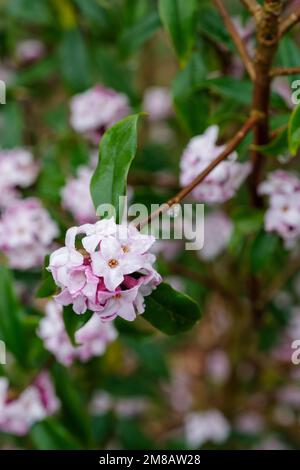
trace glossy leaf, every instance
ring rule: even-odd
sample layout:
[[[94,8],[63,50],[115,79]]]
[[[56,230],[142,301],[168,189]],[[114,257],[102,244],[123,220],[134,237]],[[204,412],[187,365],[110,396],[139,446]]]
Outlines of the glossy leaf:
[[[115,208],[117,215],[119,211],[119,197],[125,195],[126,191],[128,171],[137,149],[137,122],[140,115],[136,114],[123,119],[107,130],[100,142],[99,155],[99,161],[91,182],[91,193],[96,210],[102,204],[110,204]]]
[[[169,285],[165,283],[161,283],[152,293],[150,296],[145,298],[146,306],[143,317],[156,328],[168,335],[174,335],[188,330],[193,327],[195,323],[199,320],[201,315],[199,307],[195,301],[186,295],[175,290]]]

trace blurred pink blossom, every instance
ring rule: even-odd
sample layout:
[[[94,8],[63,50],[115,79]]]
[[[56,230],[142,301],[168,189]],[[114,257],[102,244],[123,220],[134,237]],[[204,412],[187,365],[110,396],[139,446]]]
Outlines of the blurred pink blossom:
[[[27,388],[15,399],[10,399],[8,392],[8,381],[5,377],[0,377],[0,431],[18,435],[24,435],[28,432],[32,425],[55,413],[59,408],[60,404],[56,396],[49,374],[46,372],[41,372],[35,380],[34,383]]]
[[[192,193],[196,201],[212,203],[219,203],[224,202],[233,197],[236,191],[240,186],[251,171],[251,163],[241,163],[237,162],[237,153],[233,152],[229,156],[227,160],[222,162],[205,178],[203,182],[194,189]],[[183,153],[180,166],[181,170],[180,179],[181,186],[184,187],[191,183],[195,177],[199,174],[224,150],[224,146],[216,146],[219,130],[218,126],[211,126],[201,135],[192,138]]]
[[[45,256],[50,249],[54,238],[59,234],[58,228],[56,224],[50,217],[46,210],[42,206],[39,200],[34,198],[29,198],[22,200],[16,201],[5,210],[0,220],[0,249],[7,256],[10,266],[17,269],[27,269],[43,265],[42,264]]]
[[[5,207],[18,197],[20,196],[16,188],[26,188],[33,184],[38,174],[38,166],[35,162],[32,155],[28,150],[15,148],[17,149],[1,150],[0,153],[0,172],[1,176],[0,183],[0,207]]]
[[[227,355],[225,351],[219,350],[215,350],[208,354],[206,361],[205,367],[207,375],[209,376],[212,381],[218,384],[223,384],[228,379],[230,372],[230,363]]]
[[[233,224],[229,218],[224,212],[220,211],[209,212],[205,217],[204,222],[204,243],[203,247],[199,252],[199,256],[203,259],[208,261],[215,258],[225,249],[229,242],[233,231]]]
[[[34,62],[42,58],[45,53],[45,46],[40,40],[34,39],[28,39],[18,43],[16,50],[16,55],[18,60],[22,63],[29,63]]]
[[[80,94],[73,96],[70,103],[71,113],[70,121],[72,126],[75,131],[86,135],[92,143],[97,144],[101,138],[105,130],[110,127],[116,122],[130,113],[129,103],[126,95],[117,92],[111,89],[97,85],[92,88]]]
[[[215,409],[198,412],[189,413],[186,417],[185,422],[185,435],[188,445],[194,448],[200,447],[207,442],[212,442],[216,444],[222,444],[228,438],[230,431],[230,427],[228,421],[220,411]]]
[[[89,167],[82,166],[78,168],[77,176],[69,179],[66,184],[61,193],[62,199],[62,204],[64,208],[70,211],[76,221],[80,224],[89,223],[93,223],[97,221],[96,211],[90,193],[90,184],[93,172]]]
[[[170,93],[168,88],[160,87],[150,87],[144,92],[143,106],[143,110],[149,114],[150,121],[158,121],[166,119],[172,114],[172,101]]]
[[[52,352],[58,361],[67,366],[71,365],[76,358],[83,362],[88,361],[90,358],[104,354],[108,345],[117,338],[117,332],[111,323],[103,323],[97,315],[93,315],[87,323],[75,333],[75,339],[79,346],[73,346],[71,343],[65,328],[62,316],[62,306],[53,301],[49,301],[45,308],[46,316],[40,322],[38,330],[38,334],[44,341],[45,348]]]

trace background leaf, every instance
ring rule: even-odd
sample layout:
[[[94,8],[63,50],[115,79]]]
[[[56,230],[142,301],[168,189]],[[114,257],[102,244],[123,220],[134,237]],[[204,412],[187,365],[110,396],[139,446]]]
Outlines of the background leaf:
[[[199,307],[196,302],[186,295],[174,290],[172,287],[165,283],[161,283],[152,293],[151,295],[145,298],[146,306],[143,317],[156,328],[168,335],[174,335],[189,330],[200,318],[200,312]]]
[[[159,0],[159,11],[162,22],[165,28],[168,32],[171,38],[175,50],[179,58],[181,64],[184,65],[189,57],[193,45],[195,41],[196,33],[196,25],[197,27],[196,17],[198,6],[198,0]]]

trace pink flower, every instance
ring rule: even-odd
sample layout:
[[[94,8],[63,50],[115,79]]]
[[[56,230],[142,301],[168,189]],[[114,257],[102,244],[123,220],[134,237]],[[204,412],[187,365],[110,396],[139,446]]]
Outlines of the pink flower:
[[[214,211],[205,216],[204,223],[204,244],[203,248],[199,252],[199,256],[203,259],[208,261],[213,259],[216,257],[225,249],[229,242],[233,231],[233,224],[225,213],[221,211]]]
[[[204,181],[195,188],[192,193],[195,199],[199,201],[211,203],[221,203],[233,197],[236,191],[243,182],[250,172],[252,166],[248,163],[241,163],[237,162],[237,153],[233,152],[227,159],[219,164],[204,180]],[[192,138],[185,150],[182,156],[180,168],[181,168],[180,182],[182,187],[186,186],[199,174],[224,150],[224,146],[217,146],[216,143],[218,135],[218,126],[210,126],[203,135]]]
[[[78,175],[74,178],[70,178],[67,182],[61,193],[62,199],[62,204],[64,208],[70,211],[76,221],[81,224],[88,223],[93,223],[97,221],[96,212],[90,193],[90,183],[93,171],[87,167],[83,166],[78,169]]]
[[[18,60],[22,63],[31,63],[36,61],[43,57],[45,52],[45,48],[44,44],[40,41],[36,39],[29,39],[20,42],[17,46],[16,53]]]
[[[269,207],[265,215],[265,229],[269,232],[275,232],[284,240],[287,247],[293,246],[295,242],[300,235],[300,180],[293,174],[279,170],[269,175],[266,181],[260,184],[259,191],[260,194],[269,196]]]
[[[102,320],[112,320],[118,315],[129,320],[134,320],[137,313],[144,313],[144,297],[151,294],[152,290],[161,282],[161,278],[152,266],[156,257],[148,252],[155,240],[153,236],[142,235],[134,226],[117,225],[113,219],[105,219],[93,224],[89,224],[69,229],[66,235],[66,246],[55,251],[50,258],[49,268],[56,283],[61,289],[60,293],[55,297],[56,301],[62,305],[72,305],[75,312],[79,314],[83,313],[88,309],[98,313]],[[82,235],[79,244],[82,248],[75,247],[75,239],[77,235]]]
[[[32,385],[25,389],[16,399],[10,399],[8,395],[8,382],[6,378],[0,378],[0,431],[18,435],[24,435],[28,432],[32,425],[55,413],[59,408],[60,404],[57,398],[50,378],[47,372],[41,372]]]
[[[143,104],[143,108],[145,112],[149,113],[149,119],[152,121],[158,121],[166,119],[172,114],[172,101],[170,93],[168,89],[163,87],[151,87],[145,90]]]
[[[26,269],[39,266],[43,263],[44,258],[51,246],[53,240],[58,234],[58,227],[42,206],[39,200],[33,198],[29,198],[24,200],[16,201],[5,210],[0,221],[0,248],[8,258],[11,267],[19,269]]]
[[[96,86],[84,92],[73,97],[70,104],[71,110],[71,125],[75,131],[85,134],[93,143],[97,144],[105,130],[110,127],[116,122],[129,114],[129,105],[127,96],[111,89],[105,88],[97,84]]]
[[[93,315],[89,321],[81,328],[76,332],[75,337],[78,346],[72,345],[65,329],[62,314],[62,306],[55,302],[51,301],[45,307],[46,315],[40,322],[38,330],[38,334],[44,341],[45,348],[52,352],[58,361],[64,365],[69,366],[77,359],[83,362],[88,361],[90,358],[104,354],[108,345],[117,338],[117,332],[111,323],[103,323],[97,315]]]
[[[0,172],[1,176],[0,183],[0,206],[5,207],[17,198],[19,195],[17,188],[22,187],[23,188],[30,186],[36,179],[38,172],[38,165],[34,162],[32,154],[28,151],[23,149],[12,149],[10,150],[4,150],[0,151]]]

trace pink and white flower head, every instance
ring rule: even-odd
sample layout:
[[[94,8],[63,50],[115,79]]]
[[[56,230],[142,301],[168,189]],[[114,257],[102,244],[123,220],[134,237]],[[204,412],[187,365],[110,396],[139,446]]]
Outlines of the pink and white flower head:
[[[220,163],[192,192],[195,200],[210,203],[222,203],[233,197],[237,190],[251,171],[251,163],[241,163],[237,162],[237,152],[232,152],[226,160]],[[186,187],[199,174],[224,150],[224,146],[220,146],[216,145],[219,130],[217,126],[211,126],[206,130],[204,134],[192,138],[183,153],[180,166],[181,170],[180,179],[181,186]]]
[[[102,320],[113,320],[117,315],[130,321],[135,319],[137,314],[144,313],[144,297],[151,294],[152,290],[161,282],[161,277],[153,267],[156,257],[148,252],[155,240],[153,236],[143,235],[134,227],[130,225],[117,225],[112,218],[100,220],[94,224],[87,224],[69,229],[66,235],[66,245],[52,253],[48,268],[61,291],[55,298],[62,305],[72,305],[75,312],[79,314],[83,313],[88,309],[97,313]],[[79,234],[78,241],[76,246],[75,241]]]
[[[20,42],[17,46],[16,53],[18,60],[22,63],[31,63],[36,61],[40,59],[44,56],[45,52],[45,48],[44,44],[40,41],[36,39],[28,39]]]
[[[32,425],[52,415],[59,409],[60,405],[58,398],[56,397],[54,389],[48,373],[42,371],[31,386],[26,389],[15,399],[10,399],[8,391],[8,380],[5,378],[0,378],[0,431],[21,436],[26,434],[30,429]]]
[[[61,193],[62,199],[62,204],[64,208],[70,211],[76,221],[80,224],[96,222],[97,218],[94,206],[90,193],[90,184],[93,172],[91,169],[85,166],[81,166],[78,170],[77,176],[68,180]]]
[[[150,121],[160,121],[166,119],[171,116],[172,112],[172,101],[170,93],[168,89],[163,87],[149,87],[145,92],[143,102],[143,108],[145,112],[149,113],[149,117]]]
[[[230,427],[227,420],[219,410],[212,409],[207,411],[189,413],[186,417],[185,422],[185,434],[186,440],[189,446],[197,448],[208,442],[212,442],[216,444],[222,444],[228,438],[230,431]]]
[[[126,95],[117,92],[111,89],[97,85],[92,88],[80,94],[73,96],[70,105],[71,111],[71,115],[70,119],[71,125],[75,131],[86,135],[94,144],[98,143],[106,129],[112,126],[114,123],[128,115],[130,111],[128,99]]]
[[[233,225],[231,221],[227,215],[222,211],[214,211],[205,216],[204,223],[204,243],[203,247],[199,252],[199,256],[203,259],[207,261],[211,260],[215,258],[225,249],[229,242],[233,231]]]
[[[79,346],[73,346],[71,343],[65,328],[62,316],[62,306],[51,300],[45,307],[46,315],[40,322],[38,330],[38,335],[43,340],[46,349],[53,353],[57,361],[68,367],[77,359],[82,362],[86,362],[93,357],[103,355],[107,348],[107,346],[117,338],[117,332],[111,323],[106,323],[102,322],[99,316],[94,314],[86,324],[75,333],[75,339]]]
[[[33,184],[38,174],[38,167],[33,158],[32,154],[28,151],[24,149],[17,149],[1,150],[0,153],[0,172],[1,176],[0,183],[0,207],[4,207],[6,206],[19,196],[17,188],[26,188]]]
[[[32,198],[16,201],[5,210],[0,221],[0,250],[7,256],[10,266],[17,269],[26,269],[41,266],[45,256],[51,247],[53,240],[59,233],[56,223],[50,218],[48,213],[42,206],[39,200]]]
[[[259,194],[269,196],[269,207],[265,215],[265,229],[269,232],[275,232],[284,240],[287,247],[293,246],[295,242],[300,236],[300,179],[292,173],[279,170],[269,175],[266,181],[259,186]]]

